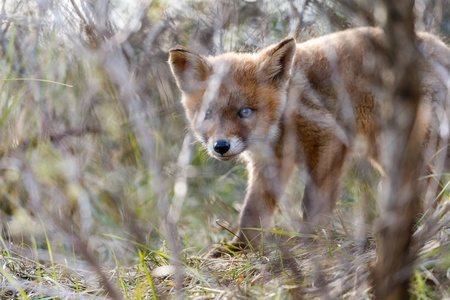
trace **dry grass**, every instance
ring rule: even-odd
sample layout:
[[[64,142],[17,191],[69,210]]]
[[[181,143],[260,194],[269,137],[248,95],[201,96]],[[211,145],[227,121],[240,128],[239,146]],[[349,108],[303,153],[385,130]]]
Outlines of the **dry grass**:
[[[133,1],[133,6],[125,1],[5,1],[0,6],[0,264],[0,299],[142,298],[243,299],[275,299],[321,298],[372,299],[371,270],[375,262],[375,241],[371,227],[364,227],[361,212],[364,185],[352,171],[346,180],[337,213],[330,227],[319,231],[310,246],[298,245],[288,252],[281,242],[265,248],[265,253],[250,251],[216,259],[206,258],[205,254],[214,245],[232,237],[214,221],[219,218],[221,224],[235,224],[246,184],[244,166],[214,161],[195,145],[187,131],[179,96],[167,64],[167,49],[178,44],[206,53],[217,53],[230,50],[251,50],[297,33],[299,40],[348,27],[374,24],[374,5],[370,0],[353,7],[346,2],[331,1],[327,4],[316,1],[297,2],[249,1]],[[411,288],[413,297],[420,299],[439,299],[448,297],[450,257],[447,208],[443,207],[436,212],[430,210],[417,224],[416,238],[424,246],[414,268]],[[448,37],[450,33],[450,1],[418,2],[417,26]],[[299,221],[302,186],[293,185],[281,206],[273,239],[277,241],[295,235],[292,224]]]
[[[180,268],[175,268],[170,257],[171,252],[163,246],[159,251],[137,251],[133,253],[136,257],[135,263],[125,265],[116,260],[115,265],[102,267],[104,273],[123,297],[134,299],[159,299],[177,295],[182,298],[201,299],[279,299],[318,298],[371,299],[372,290],[370,272],[375,262],[375,245],[373,241],[369,241],[365,244],[351,238],[343,229],[337,226],[323,231],[317,235],[313,244],[307,247],[299,246],[291,251],[292,256],[288,257],[278,248],[266,249],[266,253],[248,251],[235,256],[227,255],[216,259],[204,257],[194,249],[184,249]],[[73,298],[102,298],[106,296],[98,275],[92,272],[90,266],[76,258],[35,249],[28,249],[13,245],[5,245],[2,252],[3,276],[1,296],[5,299],[22,298],[34,299]],[[420,252],[420,257],[417,261],[411,287],[413,296],[418,299],[441,299],[447,297],[450,281],[448,277],[449,261],[449,246],[448,229],[442,229],[439,234],[429,240]],[[176,275],[181,277],[181,286],[176,285]],[[353,231],[357,228],[347,227],[347,231]]]

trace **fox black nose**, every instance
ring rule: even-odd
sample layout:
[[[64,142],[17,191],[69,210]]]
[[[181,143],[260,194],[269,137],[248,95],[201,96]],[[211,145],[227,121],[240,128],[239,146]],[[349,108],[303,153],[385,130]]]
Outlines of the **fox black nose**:
[[[214,145],[214,151],[218,153],[223,155],[224,154],[229,151],[230,147],[230,145],[227,141],[223,140],[218,140]]]

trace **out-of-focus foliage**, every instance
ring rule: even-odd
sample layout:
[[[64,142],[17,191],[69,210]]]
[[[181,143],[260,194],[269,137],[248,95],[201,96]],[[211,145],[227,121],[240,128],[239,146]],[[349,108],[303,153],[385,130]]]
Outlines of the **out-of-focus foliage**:
[[[217,162],[209,158],[190,136],[174,82],[167,63],[167,52],[170,47],[182,45],[205,55],[234,51],[252,51],[292,35],[300,41],[345,28],[378,24],[384,16],[378,1],[324,1],[320,0],[288,1],[259,0],[255,1],[194,1],[46,0],[26,1],[4,0],[0,5],[0,218],[2,256],[6,258],[9,245],[22,246],[22,256],[81,267],[116,266],[142,263],[137,248],[157,267],[168,263],[157,251],[170,255],[185,248],[188,255],[204,253],[203,248],[230,238],[229,234],[214,223],[217,218],[236,224],[237,215],[245,193],[245,168],[241,165]],[[416,1],[417,27],[445,37],[450,35],[450,0]],[[294,186],[280,207],[289,206],[278,219],[279,224],[289,230],[289,220],[299,217],[302,188]],[[359,195],[349,179],[344,190],[342,209]],[[242,270],[231,270],[227,274],[233,281]],[[414,284],[420,285],[420,273]]]

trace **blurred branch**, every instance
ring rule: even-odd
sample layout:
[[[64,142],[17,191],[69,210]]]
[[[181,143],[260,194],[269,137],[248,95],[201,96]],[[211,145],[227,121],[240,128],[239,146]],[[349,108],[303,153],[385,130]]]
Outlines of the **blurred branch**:
[[[63,132],[60,133],[50,134],[50,141],[54,143],[58,143],[59,142],[65,138],[70,137],[79,137],[88,134],[96,134],[101,133],[101,129],[99,128],[91,128],[87,127],[89,128],[72,128],[68,129]]]
[[[423,159],[421,153],[421,142],[417,120],[420,95],[420,75],[417,71],[418,62],[421,58],[415,44],[414,19],[414,1],[395,1],[385,0],[387,20],[384,25],[387,41],[387,45],[385,53],[388,57],[395,79],[391,89],[393,113],[387,126],[390,132],[386,132],[394,146],[390,161],[389,180],[389,193],[385,209],[380,221],[380,228],[378,234],[377,263],[374,270],[374,294],[379,299],[404,299],[409,298],[408,291],[413,262],[416,256],[412,242],[412,232],[414,224],[414,220],[418,213],[419,203],[422,190],[421,185],[417,183],[423,168]]]
[[[300,36],[300,35],[303,25],[303,16],[306,8],[311,1],[312,0],[305,0],[302,4],[300,9],[298,9],[294,2],[291,0],[289,2],[293,13],[295,17],[291,19],[291,26],[290,35],[293,35],[298,41]]]
[[[374,2],[368,1],[369,2],[350,0],[343,0],[339,2],[345,10],[349,15],[356,15],[361,18],[360,19],[364,20],[364,26],[375,26],[377,25],[374,18],[374,12],[373,5],[378,5]]]
[[[86,127],[88,128],[71,128],[59,133],[48,134],[48,139],[53,143],[60,143],[64,139],[70,137],[80,137],[89,134],[97,134],[101,133],[101,128],[92,128]],[[21,151],[28,151],[29,147],[34,145],[38,143],[42,138],[38,140],[29,139],[22,141],[17,145],[13,148],[8,148],[7,151],[10,151],[14,149],[18,149]],[[0,150],[0,157],[7,150],[3,149],[5,150]]]
[[[107,6],[109,5],[109,1],[102,0],[97,2],[97,6],[101,6],[103,15],[97,15],[98,19],[97,22],[94,22],[92,17],[89,17],[101,9],[96,7],[95,9],[91,7],[88,8],[89,3],[85,3],[88,1],[83,1],[84,5],[84,14],[75,2],[74,0],[70,0],[70,4],[71,3],[77,15],[80,19],[83,30],[86,35],[89,42],[89,46],[94,49],[96,49],[101,46],[102,42],[112,36],[114,31],[111,24],[108,19],[107,14]]]
[[[78,6],[75,2],[74,0],[70,0],[70,2],[74,8],[74,9],[76,13],[80,19],[84,24],[87,24],[87,22],[83,15]]]
[[[118,300],[125,299],[118,292],[112,284],[106,275],[103,271],[97,260],[91,253],[88,248],[88,245],[78,236],[71,234],[68,228],[61,223],[60,226],[64,227],[67,234],[71,236],[74,247],[77,253],[82,256],[89,265],[98,275],[103,286],[102,287],[107,293],[110,299]]]

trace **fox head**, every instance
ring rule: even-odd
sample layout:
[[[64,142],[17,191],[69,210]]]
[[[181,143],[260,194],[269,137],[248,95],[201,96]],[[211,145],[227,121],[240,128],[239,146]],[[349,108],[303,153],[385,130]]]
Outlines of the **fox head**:
[[[185,109],[187,117],[197,138],[204,143],[210,155],[221,160],[229,160],[246,151],[263,151],[265,146],[271,144],[277,139],[279,132],[279,122],[285,107],[288,82],[295,53],[296,45],[294,38],[286,38],[276,45],[270,46],[255,53],[228,53],[218,56],[206,57],[192,52],[187,49],[180,47],[169,49],[169,63],[177,84],[182,93],[182,103]]]

